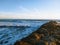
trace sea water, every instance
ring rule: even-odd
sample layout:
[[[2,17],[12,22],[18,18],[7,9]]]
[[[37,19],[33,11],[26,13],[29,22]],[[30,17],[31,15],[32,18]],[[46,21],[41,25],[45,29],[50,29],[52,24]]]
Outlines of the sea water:
[[[40,26],[47,22],[46,20],[42,21],[44,20],[25,20],[13,19],[14,20],[10,19],[4,19],[0,20],[0,26],[1,26],[2,25],[10,26],[8,25],[17,26],[19,25],[20,27],[5,27],[2,28],[0,27],[0,41],[0,45],[14,45],[15,42],[22,39],[23,38],[27,36],[38,29]],[[20,26],[25,26],[23,27]]]

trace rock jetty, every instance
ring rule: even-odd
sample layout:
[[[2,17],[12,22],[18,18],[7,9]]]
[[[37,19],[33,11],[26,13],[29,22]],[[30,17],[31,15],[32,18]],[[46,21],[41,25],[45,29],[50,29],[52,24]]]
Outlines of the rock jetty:
[[[18,41],[13,45],[60,45],[60,25],[57,25],[59,24],[55,21],[50,21],[44,24],[39,28],[37,29],[38,30],[34,32],[28,36],[24,38],[19,41]]]

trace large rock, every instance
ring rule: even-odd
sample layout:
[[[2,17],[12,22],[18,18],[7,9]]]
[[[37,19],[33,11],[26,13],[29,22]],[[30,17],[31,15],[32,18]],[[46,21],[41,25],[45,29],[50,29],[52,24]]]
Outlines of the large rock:
[[[56,21],[51,21],[49,22],[48,22],[44,24],[36,31],[31,34],[25,38],[21,39],[21,41],[17,41],[14,45],[59,45],[60,43],[60,32],[59,34],[60,30],[60,27]]]

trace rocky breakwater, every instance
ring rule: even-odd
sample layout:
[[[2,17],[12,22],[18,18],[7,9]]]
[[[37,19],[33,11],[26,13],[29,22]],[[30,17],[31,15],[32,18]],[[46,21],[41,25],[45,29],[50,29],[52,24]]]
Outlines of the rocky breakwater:
[[[19,41],[18,41],[13,45],[60,45],[60,24],[58,22],[54,21],[50,21],[44,24],[38,29],[36,29],[38,30],[34,32],[28,36],[24,38]]]

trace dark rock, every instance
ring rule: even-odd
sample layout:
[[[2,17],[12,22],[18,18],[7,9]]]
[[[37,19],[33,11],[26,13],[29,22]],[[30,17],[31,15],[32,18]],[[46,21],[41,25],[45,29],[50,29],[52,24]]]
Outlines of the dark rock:
[[[31,34],[25,38],[21,39],[21,41],[17,41],[14,45],[59,45],[60,43],[60,34],[58,33],[60,30],[60,26],[58,26],[56,21],[52,21],[48,22],[44,24],[36,31]],[[56,44],[56,42],[57,42],[57,43]]]

